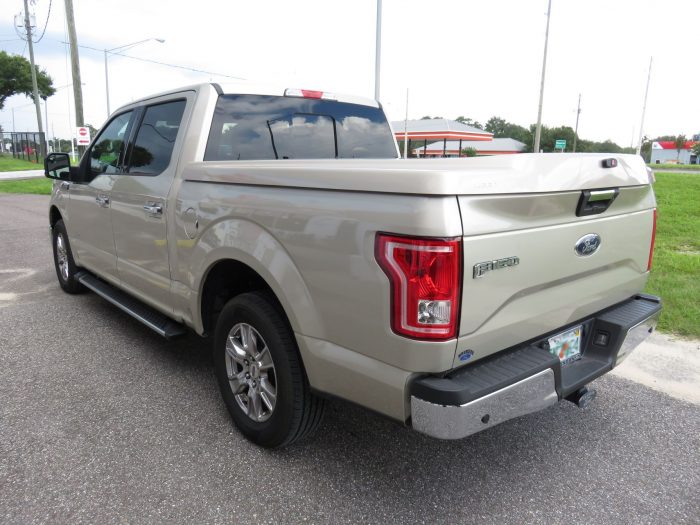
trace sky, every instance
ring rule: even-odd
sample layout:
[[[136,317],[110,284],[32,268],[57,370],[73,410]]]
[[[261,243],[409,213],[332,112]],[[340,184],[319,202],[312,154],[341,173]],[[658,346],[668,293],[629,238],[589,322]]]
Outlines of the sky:
[[[117,2],[73,0],[78,37],[86,123],[99,128],[107,116],[103,50],[147,39],[165,39],[164,43],[150,40],[109,58],[110,110],[147,95],[200,82],[268,82],[285,86],[374,97],[376,0],[266,0],[248,1],[121,0]],[[644,130],[647,136],[700,134],[700,70],[697,59],[700,0],[585,0],[553,0],[542,119],[547,126],[575,125],[577,100],[581,93],[580,137],[591,140],[612,140],[625,147],[637,143],[650,56],[653,62]],[[383,0],[380,99],[390,120],[404,120],[407,88],[409,119],[427,115],[453,118],[462,115],[484,123],[493,115],[524,126],[536,123],[547,9],[547,0]],[[63,0],[37,0],[30,2],[39,36],[46,25],[44,36],[35,46],[35,61],[51,75],[58,90],[48,101],[49,136],[74,134],[74,113]],[[26,44],[15,34],[14,17],[23,10],[23,0],[4,0],[0,6],[0,49],[29,57]],[[20,95],[9,98],[0,116],[0,126],[11,132],[13,107],[16,131],[37,130],[36,115],[30,99]]]

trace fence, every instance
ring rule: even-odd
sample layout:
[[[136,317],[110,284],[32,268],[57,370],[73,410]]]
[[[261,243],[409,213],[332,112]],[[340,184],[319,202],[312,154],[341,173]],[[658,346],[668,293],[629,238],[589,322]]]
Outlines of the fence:
[[[2,153],[6,154],[10,154],[15,158],[29,161],[41,164],[46,154],[46,147],[45,134],[38,132],[2,132],[0,136],[2,147]]]

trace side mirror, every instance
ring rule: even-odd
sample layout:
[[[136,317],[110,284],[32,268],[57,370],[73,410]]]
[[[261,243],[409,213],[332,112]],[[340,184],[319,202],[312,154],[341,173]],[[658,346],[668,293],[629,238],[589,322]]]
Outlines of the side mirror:
[[[44,173],[47,178],[63,180],[69,180],[70,174],[70,158],[68,153],[50,153],[44,160]]]

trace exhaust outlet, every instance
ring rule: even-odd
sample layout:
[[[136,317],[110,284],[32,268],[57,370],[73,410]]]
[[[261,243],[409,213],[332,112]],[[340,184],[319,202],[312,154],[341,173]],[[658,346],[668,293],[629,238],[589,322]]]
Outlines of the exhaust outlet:
[[[584,409],[588,407],[591,402],[596,398],[597,392],[595,389],[585,386],[580,389],[566,398],[569,401],[575,404],[580,408]]]

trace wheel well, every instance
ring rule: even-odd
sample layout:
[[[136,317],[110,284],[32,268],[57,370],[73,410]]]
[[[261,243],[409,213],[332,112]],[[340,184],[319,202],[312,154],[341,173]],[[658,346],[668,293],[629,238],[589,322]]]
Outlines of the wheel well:
[[[208,271],[202,290],[201,307],[202,321],[205,334],[212,334],[221,311],[228,301],[239,294],[254,291],[266,291],[274,301],[275,305],[289,325],[288,319],[278,299],[268,284],[255,270],[243,263],[233,260],[223,260],[218,262]]]
[[[50,209],[50,213],[49,215],[51,228],[53,228],[58,221],[62,219],[62,217],[57,207],[53,206]]]

